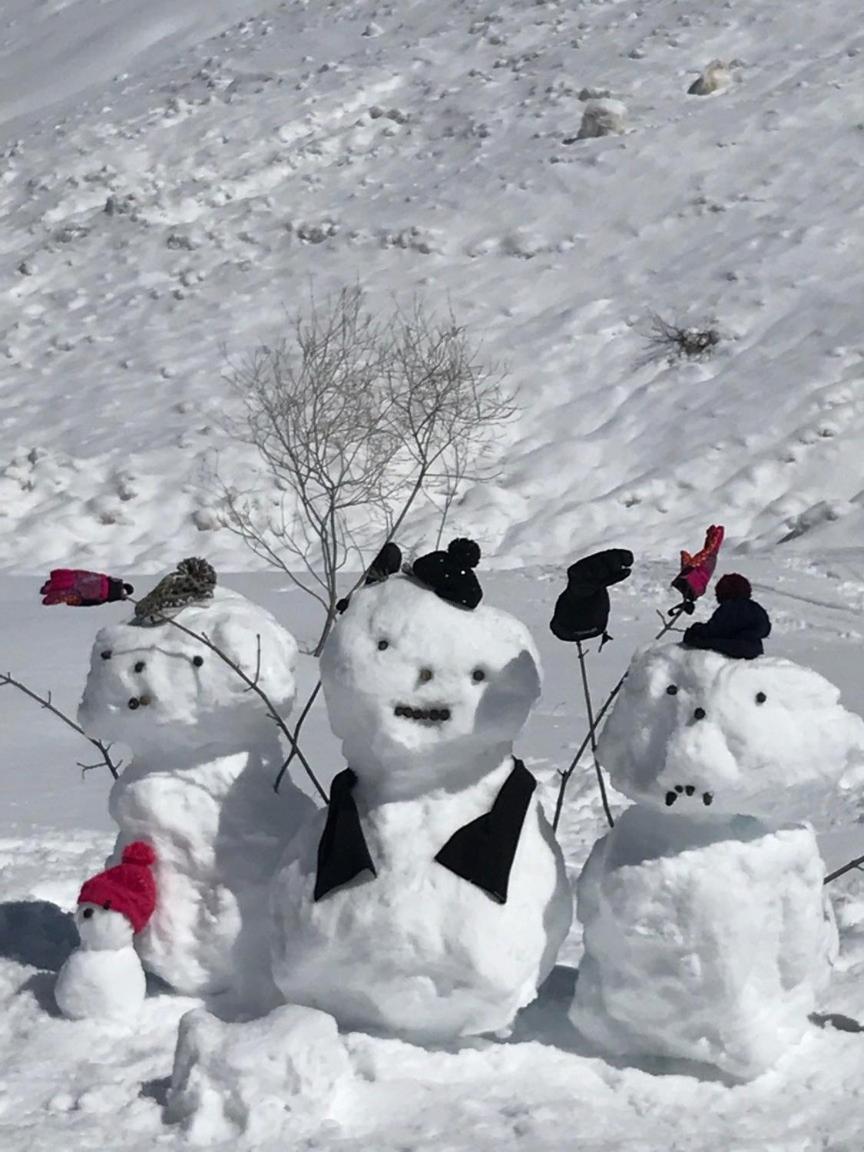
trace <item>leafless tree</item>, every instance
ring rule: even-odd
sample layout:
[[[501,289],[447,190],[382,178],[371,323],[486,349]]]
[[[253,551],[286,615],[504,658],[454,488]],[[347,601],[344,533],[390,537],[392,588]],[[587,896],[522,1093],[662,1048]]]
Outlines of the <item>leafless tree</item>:
[[[436,491],[455,497],[455,483],[494,440],[515,409],[501,369],[484,363],[481,348],[451,314],[434,316],[419,297],[405,310],[397,306],[379,316],[368,309],[361,288],[354,286],[320,304],[313,296],[294,320],[290,336],[275,346],[262,346],[228,369],[228,380],[241,403],[241,416],[228,420],[230,434],[257,449],[276,498],[241,492],[223,483],[224,522],[258,556],[281,571],[319,603],[325,617],[314,654],[319,654],[337,612],[339,575],[349,567],[362,572],[382,545],[397,534],[421,493]]]

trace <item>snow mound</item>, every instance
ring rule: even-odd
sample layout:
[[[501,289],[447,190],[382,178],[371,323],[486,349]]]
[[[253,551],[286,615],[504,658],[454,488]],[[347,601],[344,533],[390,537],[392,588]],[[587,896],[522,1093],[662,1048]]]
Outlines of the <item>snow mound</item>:
[[[232,668],[208,648],[169,622],[151,628],[126,623],[111,625],[99,631],[92,650],[90,670],[79,710],[79,722],[91,735],[128,744],[136,755],[148,749],[213,746],[237,751],[258,739],[267,708]],[[290,713],[295,693],[296,640],[270,613],[231,590],[217,587],[212,602],[186,607],[174,617],[179,625],[206,637],[261,686],[282,716]]]
[[[746,813],[781,820],[813,819],[836,792],[839,780],[864,762],[864,720],[839,704],[840,690],[813,670],[783,659],[764,656],[750,661],[729,659],[716,653],[663,645],[644,648],[634,657],[623,688],[599,740],[599,756],[615,788],[638,803],[704,817]]]
[[[318,1129],[332,1112],[339,1092],[352,1078],[348,1054],[332,1017],[314,1010],[290,1005],[281,1007],[262,1019],[239,1023],[224,1023],[202,1008],[188,1013],[181,1019],[166,1112],[169,1122],[180,1123],[193,1144],[208,1144],[241,1138],[254,1148],[269,1140],[296,1140]]]
[[[740,816],[713,824],[673,815],[664,818],[637,806],[625,811],[611,833],[596,844],[578,882],[578,916],[583,925],[585,945],[570,1018],[576,1027],[605,1052],[634,1058],[661,1055],[712,1064],[738,1079],[748,1079],[765,1070],[808,1030],[808,1017],[827,983],[837,948],[836,925],[823,894],[823,867],[812,829],[800,825],[771,830],[756,820]]]

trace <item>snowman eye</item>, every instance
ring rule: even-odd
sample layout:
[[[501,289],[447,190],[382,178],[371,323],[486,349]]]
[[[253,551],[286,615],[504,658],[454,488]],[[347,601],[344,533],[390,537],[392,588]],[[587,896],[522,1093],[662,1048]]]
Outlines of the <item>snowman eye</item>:
[[[102,660],[110,660],[112,656],[112,650],[105,650],[100,653]]]
[[[378,640],[377,646],[378,650],[382,651],[386,650],[389,646],[389,641],[383,638]]]
[[[203,656],[197,655],[192,658],[192,662],[194,666],[199,667],[203,665],[204,661]]]
[[[478,667],[473,670],[472,675],[472,680],[476,683],[483,682],[486,678],[486,673],[484,669]]]
[[[666,689],[666,693],[671,696],[677,695],[679,690],[677,686],[671,683]]]
[[[767,700],[767,695],[763,691],[759,691],[755,696],[755,700],[758,705],[764,704]]]
[[[143,671],[145,667],[145,661],[137,661],[134,666],[134,672],[139,673]]]
[[[111,900],[104,902],[102,906],[102,909],[106,911],[111,910]]]

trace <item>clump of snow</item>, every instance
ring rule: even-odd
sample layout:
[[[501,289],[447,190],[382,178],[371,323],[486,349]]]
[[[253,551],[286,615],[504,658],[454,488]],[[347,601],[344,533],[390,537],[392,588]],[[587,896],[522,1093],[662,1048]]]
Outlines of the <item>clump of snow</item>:
[[[295,1141],[318,1128],[333,1110],[339,1092],[351,1079],[349,1056],[332,1017],[311,1009],[291,1005],[280,1007],[261,1019],[226,1024],[202,1008],[185,1014],[180,1023],[165,1119],[181,1124],[192,1143],[207,1144],[241,1138],[253,1148],[273,1139]]]
[[[250,998],[265,998],[271,985],[266,972],[266,889],[284,848],[314,804],[287,780],[277,796],[271,787],[283,759],[276,728],[261,700],[221,658],[170,623],[148,628],[123,623],[103,629],[97,636],[79,716],[88,733],[121,742],[132,750],[132,758],[111,790],[108,807],[120,830],[114,857],[131,841],[144,838],[156,849],[157,908],[147,927],[135,939],[144,966],[180,991],[194,994],[224,991],[242,981]],[[283,717],[288,714],[294,699],[296,642],[270,614],[238,594],[217,588],[212,604],[185,608],[174,618],[185,627],[204,634],[260,685]]]
[[[570,1017],[578,1029],[604,1051],[630,1058],[661,1055],[712,1064],[733,1076],[746,1080],[764,1071],[808,1030],[808,1017],[827,984],[837,947],[836,925],[823,894],[823,866],[811,827],[787,826],[776,830],[748,817],[733,817],[711,823],[634,806],[621,815],[614,829],[595,846],[578,882],[578,915],[584,929],[585,954],[581,963]]]
[[[72,1019],[115,1020],[134,1021],[146,995],[146,981],[140,959],[133,948],[133,927],[123,913],[88,903],[78,905],[75,919],[81,946],[67,958],[58,974],[54,992],[56,1004],[65,1017]]]
[[[634,656],[623,688],[599,740],[598,754],[616,789],[641,804],[702,817],[746,813],[776,820],[812,819],[824,806],[844,774],[864,763],[864,720],[841,705],[839,689],[813,670],[784,659],[765,656],[752,660],[733,660],[713,652],[688,649],[678,644],[646,647]]]
[[[622,101],[611,99],[589,100],[585,107],[577,138],[582,139],[596,138],[611,135],[623,134],[626,130],[627,110],[626,106]]]
[[[729,66],[721,60],[715,59],[709,63],[692,84],[688,87],[688,94],[706,96],[725,89],[730,85],[732,78]]]
[[[488,812],[513,768],[512,745],[540,691],[540,670],[535,646],[525,626],[506,613],[482,606],[470,612],[452,606],[403,576],[357,592],[334,628],[321,659],[322,682],[331,724],[358,779],[355,794],[362,829],[377,875],[365,871],[350,883],[313,901],[324,814],[307,824],[290,847],[272,888],[274,977],[286,999],[331,1011],[343,1026],[393,1033],[425,1042],[506,1028],[549,973],[570,926],[572,901],[561,852],[535,796],[530,799],[511,868],[506,903],[498,903],[484,890],[435,861],[435,856],[457,830]]]

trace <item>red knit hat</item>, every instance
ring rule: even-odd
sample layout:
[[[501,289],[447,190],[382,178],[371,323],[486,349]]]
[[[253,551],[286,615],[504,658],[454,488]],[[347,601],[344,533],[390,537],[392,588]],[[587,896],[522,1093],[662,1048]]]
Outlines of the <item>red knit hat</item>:
[[[142,840],[128,844],[123,851],[121,864],[111,868],[86,881],[82,887],[78,899],[78,904],[87,903],[99,905],[124,914],[131,923],[136,934],[144,929],[153,913],[156,903],[156,885],[150,868],[157,858],[152,846]]]
[[[725,575],[719,579],[715,587],[716,600],[720,603],[732,600],[746,600],[752,597],[752,589],[750,583],[745,576],[735,573]]]

